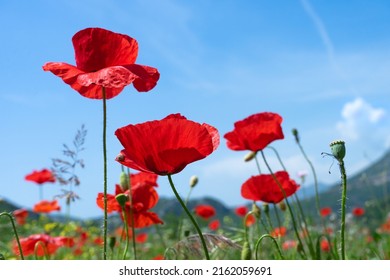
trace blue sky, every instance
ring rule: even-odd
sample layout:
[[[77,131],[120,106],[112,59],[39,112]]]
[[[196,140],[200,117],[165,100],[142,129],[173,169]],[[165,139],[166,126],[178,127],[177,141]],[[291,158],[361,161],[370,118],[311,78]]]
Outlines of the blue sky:
[[[80,1],[72,0],[60,1],[39,0],[35,1],[0,1],[1,46],[0,59],[2,64],[0,98],[1,125],[0,166],[1,174],[0,195],[22,207],[32,208],[39,198],[37,186],[24,180],[24,176],[34,170],[51,166],[51,158],[61,157],[62,144],[71,142],[76,131],[84,123],[87,129],[86,150],[81,154],[87,167],[80,171],[81,186],[76,190],[81,197],[72,207],[71,214],[80,217],[94,217],[102,213],[95,203],[96,194],[103,190],[102,159],[102,101],[85,99],[52,74],[42,71],[42,65],[49,61],[75,63],[71,37],[78,31],[87,27],[100,27],[131,36],[140,43],[137,63],[157,67],[162,75],[158,84],[150,93],[139,93],[130,85],[117,97],[108,101],[108,122],[109,192],[113,192],[121,167],[113,160],[122,147],[114,135],[115,129],[129,124],[162,118],[171,113],[181,113],[193,121],[210,123],[220,131],[221,146],[208,158],[190,165],[182,172],[173,177],[178,189],[184,197],[188,191],[188,181],[191,175],[199,175],[199,183],[193,193],[193,197],[212,196],[232,206],[246,202],[240,196],[241,183],[257,172],[254,162],[246,163],[242,160],[246,153],[228,150],[223,135],[232,129],[235,122],[255,113],[267,111],[279,113],[284,119],[282,125],[286,139],[272,143],[279,152],[292,177],[297,180],[297,171],[309,169],[293,139],[291,128],[297,128],[300,132],[302,144],[315,166],[320,182],[333,183],[339,180],[337,164],[328,172],[332,159],[321,157],[321,152],[329,152],[329,142],[338,139],[345,139],[347,148],[346,166],[350,175],[365,167],[384,153],[390,146],[389,96],[390,92],[390,2],[386,0],[362,1],[297,0],[293,1],[270,0],[248,1],[180,1],[176,0],[156,1]],[[173,196],[166,177],[159,177],[159,196]],[[60,185],[44,185],[45,198],[50,199],[61,191]],[[271,150],[265,150],[275,170],[280,168]],[[309,172],[307,184],[313,181]]]

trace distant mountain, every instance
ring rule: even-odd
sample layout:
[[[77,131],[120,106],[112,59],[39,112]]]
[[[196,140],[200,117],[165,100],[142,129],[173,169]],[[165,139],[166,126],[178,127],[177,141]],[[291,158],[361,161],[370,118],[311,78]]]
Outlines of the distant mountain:
[[[388,211],[390,211],[389,199],[390,191],[390,151],[387,151],[380,159],[361,171],[353,175],[348,175],[348,166],[346,166],[347,176],[347,211],[351,211],[355,207],[364,207],[368,213],[370,210],[374,216],[375,214],[377,217],[387,215]],[[341,192],[341,182],[330,186],[320,194],[320,203],[321,207],[330,207],[337,213],[340,208]],[[315,211],[315,198],[313,197],[304,201],[305,205],[312,205],[308,208]]]

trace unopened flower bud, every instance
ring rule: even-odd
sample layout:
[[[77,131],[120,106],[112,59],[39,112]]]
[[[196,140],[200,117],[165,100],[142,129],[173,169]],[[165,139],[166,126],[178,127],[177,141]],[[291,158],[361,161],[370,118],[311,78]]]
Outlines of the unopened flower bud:
[[[115,160],[119,162],[123,162],[125,160],[125,156],[121,153],[119,153],[115,159]]]
[[[261,215],[261,210],[254,202],[252,205],[252,212],[254,216],[258,219],[260,219]]]
[[[345,142],[341,140],[337,140],[330,143],[330,147],[333,155],[339,162],[342,161],[346,154]]]
[[[248,241],[245,241],[241,252],[241,260],[251,260],[251,250],[250,245]]]
[[[189,183],[190,187],[192,188],[196,186],[198,182],[198,177],[194,175],[192,176],[191,177]]]
[[[280,206],[281,211],[284,211],[282,212],[286,211],[286,203],[283,201],[285,200],[281,201],[279,204],[279,208]]]
[[[250,152],[244,157],[244,161],[247,162],[248,162],[255,158],[256,154],[256,152],[252,152],[254,151]]]
[[[121,207],[124,208],[126,204],[126,203],[128,200],[127,196],[125,194],[121,193],[122,194],[118,194],[115,198]]]
[[[298,130],[294,128],[293,130],[292,128],[292,133],[295,138],[295,140],[298,144],[300,140],[299,139],[299,135]]]
[[[129,189],[129,177],[126,173],[122,171],[120,175],[120,185],[123,191],[125,191]]]

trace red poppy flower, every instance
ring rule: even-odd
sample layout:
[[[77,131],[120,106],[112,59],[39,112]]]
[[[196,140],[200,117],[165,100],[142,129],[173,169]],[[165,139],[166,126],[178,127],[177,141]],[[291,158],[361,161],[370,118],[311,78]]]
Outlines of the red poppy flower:
[[[202,218],[207,220],[208,219],[212,217],[216,214],[216,212],[215,208],[209,205],[199,205],[197,206],[196,206],[194,210],[195,210],[195,214]]]
[[[284,199],[283,193],[277,183],[274,179],[272,175],[261,174],[263,175],[253,176],[244,183],[241,188],[241,194],[243,198],[252,200],[257,201],[261,201],[269,203],[278,203]],[[299,186],[294,180],[290,179],[289,174],[284,171],[279,171],[274,174],[284,190],[286,197],[288,197],[295,193],[298,190]]]
[[[144,243],[146,242],[148,238],[148,234],[146,233],[140,233],[135,236],[135,241],[138,243]]]
[[[41,184],[48,183],[52,183],[56,182],[55,177],[51,171],[47,169],[43,169],[40,171],[35,171],[35,170],[31,173],[25,176],[25,180],[34,182],[41,185]]]
[[[131,227],[134,218],[134,228],[141,228],[149,226],[155,224],[163,224],[163,221],[158,217],[156,213],[148,211],[152,208],[157,204],[159,197],[153,186],[141,185],[140,184],[136,187],[135,185],[131,190],[132,194],[132,206],[129,201],[126,203],[125,208],[127,219],[128,226]],[[122,209],[114,197],[121,193],[128,195],[129,191],[124,192],[119,185],[116,185],[116,195],[107,195],[108,199],[107,205],[109,206],[110,212],[115,211],[120,212],[122,219],[124,218],[122,213]],[[96,202],[99,207],[104,210],[104,203],[103,201],[104,197],[102,193],[99,193]],[[132,210],[133,218],[132,220],[130,213],[130,210]]]
[[[208,226],[210,230],[215,231],[219,229],[220,225],[220,221],[218,220],[214,220],[210,222]]]
[[[151,121],[140,124],[126,126],[118,129],[115,133],[124,148],[116,160],[126,166],[141,171],[162,175],[174,174],[180,172],[190,163],[204,158],[212,153],[219,146],[219,135],[217,129],[207,124],[201,124],[188,120],[179,114],[172,114],[159,121]]]
[[[19,209],[14,211],[13,210],[13,214],[17,223],[20,225],[24,225],[29,214],[27,210],[25,209]]]
[[[282,243],[282,248],[283,250],[287,250],[292,249],[297,247],[297,241],[293,240],[287,240]]]
[[[249,150],[255,152],[262,150],[273,141],[284,138],[283,132],[281,127],[282,117],[275,113],[265,112],[252,115],[234,124],[234,130],[225,134],[224,137],[227,141],[228,148],[239,151],[242,150]]]
[[[321,250],[325,252],[329,252],[330,250],[330,245],[327,239],[323,239],[322,241],[321,239],[320,247],[321,245]]]
[[[329,207],[325,207],[321,209],[320,210],[320,215],[324,217],[325,217],[331,214],[332,213],[332,209]]]
[[[49,213],[55,211],[60,211],[61,209],[61,207],[59,205],[57,200],[50,201],[46,200],[43,200],[38,203],[34,205],[33,211],[37,213]]]
[[[25,256],[33,255],[34,253],[36,243],[40,241],[45,245],[48,254],[51,255],[56,252],[58,248],[63,247],[70,247],[74,246],[74,242],[72,238],[68,237],[52,237],[48,235],[44,234],[35,234],[29,236],[25,238],[20,238],[20,244],[22,248],[23,254]],[[45,252],[42,246],[38,246],[37,251],[37,256],[44,256]],[[14,243],[13,250],[15,254],[19,254],[18,245]]]
[[[365,210],[363,208],[359,207],[354,207],[356,208],[353,208],[352,212],[355,217],[359,217],[364,215],[365,214]]]
[[[100,28],[88,28],[78,32],[73,36],[72,40],[75,52],[76,66],[66,63],[48,62],[43,67],[43,71],[50,71],[55,75],[59,77],[67,84],[80,93],[84,97],[95,99],[102,99],[102,87],[106,88],[106,98],[109,99],[114,97],[120,93],[126,86],[132,83],[138,92],[143,92],[151,90],[156,84],[160,75],[157,69],[152,67],[135,64],[138,53],[138,44],[136,40],[126,35],[117,33]]]
[[[239,206],[241,207],[237,207],[235,210],[236,215],[240,217],[244,217],[248,211],[248,208],[245,206]]]
[[[286,235],[287,229],[284,227],[277,227],[279,228],[275,228],[271,233],[271,236],[275,238],[280,237],[282,237]]]
[[[254,215],[250,214],[250,216],[249,214],[246,220],[245,225],[248,227],[252,226],[256,221],[256,219]]]
[[[153,260],[164,260],[165,259],[163,255],[158,255],[154,257],[153,256]]]

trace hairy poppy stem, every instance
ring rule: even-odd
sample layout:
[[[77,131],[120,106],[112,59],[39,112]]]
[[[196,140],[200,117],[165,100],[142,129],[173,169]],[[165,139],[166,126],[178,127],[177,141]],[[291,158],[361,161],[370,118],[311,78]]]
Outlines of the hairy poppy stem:
[[[289,202],[287,198],[286,194],[281,184],[273,172],[269,165],[267,160],[266,159],[263,151],[262,150],[260,151],[263,159],[271,175],[277,184],[280,189],[282,193],[291,216],[293,227],[299,244],[300,248],[299,252],[303,258],[307,258],[304,249],[303,244],[299,235],[295,218]]]
[[[255,259],[258,260],[258,250],[260,247],[262,240],[266,238],[270,238],[273,242],[281,259],[283,260],[285,259],[280,248],[278,243],[275,238],[268,234],[265,234],[261,236],[256,243],[255,248]]]
[[[104,177],[103,180],[104,188],[103,192],[104,196],[104,209],[103,230],[103,259],[106,260],[107,258],[107,222],[108,218],[107,203],[107,145],[106,141],[107,119],[106,98],[106,92],[104,87],[102,87],[103,103],[103,163],[104,161],[103,168]]]
[[[347,178],[345,169],[344,162],[342,159],[339,163],[340,170],[342,182],[342,192],[341,213],[341,229],[340,233],[341,245],[341,259],[344,260],[346,259],[345,246],[345,226],[346,206],[346,202],[347,182]]]
[[[20,242],[18,233],[17,232],[13,217],[9,213],[5,212],[1,212],[3,213],[0,213],[0,217],[2,216],[6,216],[10,219],[13,229],[15,237],[18,247],[18,248],[20,255],[21,259],[24,260],[24,257]]]
[[[177,199],[188,216],[189,217],[197,232],[201,241],[204,251],[206,259],[209,260],[210,260],[210,258],[207,247],[206,243],[201,230],[199,227],[199,226],[194,218],[188,209],[178,193],[175,187],[170,174],[168,174],[168,179],[171,187]]]
[[[127,215],[125,210],[122,206],[122,213],[124,217],[124,221],[126,237],[126,241],[125,248],[124,250],[122,259],[124,260],[126,259],[127,251],[128,253],[129,241],[129,233],[127,219]]]

